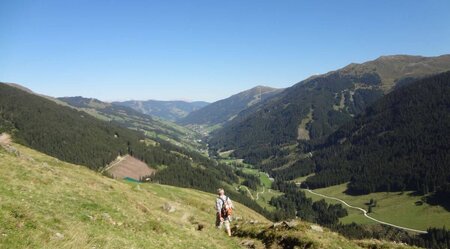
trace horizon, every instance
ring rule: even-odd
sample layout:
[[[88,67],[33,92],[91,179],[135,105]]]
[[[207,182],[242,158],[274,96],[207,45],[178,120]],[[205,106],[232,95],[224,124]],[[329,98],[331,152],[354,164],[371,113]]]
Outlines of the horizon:
[[[29,87],[23,84],[15,82],[10,82],[0,81],[0,83],[10,84],[14,84],[28,89],[34,93],[51,97],[57,98],[80,97],[90,99],[95,99],[107,103],[120,102],[135,101],[144,102],[148,101],[171,102],[175,102],[179,101],[188,103],[203,102],[210,104],[218,101],[223,100],[232,96],[251,89],[258,87],[268,87],[276,89],[283,90],[301,82],[313,76],[316,76],[326,74],[332,71],[338,70],[343,68],[352,64],[360,64],[378,59],[382,57],[399,56],[408,56],[431,57],[436,57],[450,55],[450,53],[443,54],[432,56],[415,55],[409,54],[401,54],[381,55],[376,58],[366,61],[358,63],[351,62],[340,68],[333,69],[327,72],[315,74],[310,75],[299,81],[285,87],[280,88],[276,88],[268,85],[256,85],[246,89],[244,89],[238,92],[233,93],[223,98],[211,101],[201,100],[179,99],[154,99],[156,98],[150,99],[118,99],[108,100],[100,99],[96,97],[79,95],[57,96],[52,96],[45,93],[37,92]]]
[[[38,93],[55,97],[78,96],[98,99],[105,102],[135,100],[186,101],[200,101],[213,102],[260,85],[276,88],[289,87],[311,76],[326,73],[353,63],[362,63],[382,56],[403,54],[407,55],[436,56],[450,54],[450,17],[445,13],[450,7],[449,1],[418,2],[402,1],[387,1],[364,3],[357,1],[347,1],[339,3],[287,1],[281,4],[266,1],[230,2],[225,3],[202,1],[187,3],[182,1],[160,2],[136,2],[132,3],[100,1],[96,2],[80,1],[73,3],[54,1],[2,1],[0,5],[0,81],[17,83]]]

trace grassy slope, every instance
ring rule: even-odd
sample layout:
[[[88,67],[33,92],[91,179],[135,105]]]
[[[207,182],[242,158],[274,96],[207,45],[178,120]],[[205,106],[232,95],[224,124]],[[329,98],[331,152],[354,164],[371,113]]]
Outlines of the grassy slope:
[[[390,192],[392,193],[381,192],[358,196],[353,196],[345,194],[346,184],[313,190],[316,192],[329,196],[335,197],[343,200],[352,205],[367,209],[366,203],[372,198],[377,201],[377,207],[373,208],[373,212],[369,215],[380,220],[392,223],[398,225],[418,229],[425,230],[430,227],[450,227],[450,212],[439,206],[432,206],[428,204],[417,205],[414,203],[421,201],[421,196],[413,196],[410,191],[403,194],[399,192]],[[355,222],[365,224],[374,222],[363,217],[360,212],[353,210],[349,210],[349,216],[343,218],[341,222],[348,223]],[[306,195],[314,200],[319,200],[324,198],[309,193],[305,191]],[[325,200],[330,203],[337,203],[339,202],[327,199]]]
[[[0,248],[7,248],[167,248],[239,248],[239,241],[235,238],[229,239],[214,229],[213,195],[197,191],[156,184],[140,184],[115,181],[85,168],[60,161],[19,145],[14,145],[23,156],[17,157],[0,149]],[[237,203],[236,215],[266,222],[264,217]],[[175,206],[176,212],[166,213],[161,207],[168,202]],[[196,231],[197,222],[205,225],[204,231]],[[58,238],[57,233],[63,234],[63,238]]]
[[[298,230],[285,232],[270,229],[267,219],[236,202],[235,217],[245,217],[239,221],[240,228],[234,228],[237,235],[248,234],[248,238],[235,237],[229,238],[214,228],[213,201],[214,195],[198,191],[156,184],[140,184],[113,180],[83,167],[63,162],[20,145],[12,144],[19,152],[19,156],[7,152],[0,147],[0,248],[240,248],[241,240],[255,239],[255,245],[262,246],[261,242],[251,236],[248,231],[262,232],[274,239],[285,239],[294,236],[296,242],[303,244],[307,243],[311,248],[382,248],[408,248],[404,246],[376,241],[350,241],[335,233],[327,231],[317,232],[311,229],[309,223],[299,223]],[[168,202],[177,209],[170,214],[162,208]],[[197,230],[198,224],[205,225],[202,231]],[[259,221],[257,225],[250,225],[250,221]]]

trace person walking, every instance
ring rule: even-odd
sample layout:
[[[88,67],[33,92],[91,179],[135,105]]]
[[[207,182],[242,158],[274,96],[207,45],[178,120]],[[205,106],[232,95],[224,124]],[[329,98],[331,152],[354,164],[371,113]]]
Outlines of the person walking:
[[[215,205],[216,215],[216,228],[221,229],[224,225],[227,232],[228,236],[231,236],[231,227],[230,225],[232,212],[234,208],[233,204],[231,200],[228,196],[225,195],[225,192],[223,188],[220,188],[217,190],[218,196],[216,199]]]

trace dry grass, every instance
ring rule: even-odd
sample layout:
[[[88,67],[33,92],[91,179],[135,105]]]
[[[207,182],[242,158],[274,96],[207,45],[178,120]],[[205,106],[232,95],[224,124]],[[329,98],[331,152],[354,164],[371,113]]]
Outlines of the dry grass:
[[[313,110],[311,109],[307,116],[303,119],[302,120],[298,127],[298,134],[297,139],[302,140],[310,140],[310,136],[309,131],[306,127],[308,123],[312,122]]]

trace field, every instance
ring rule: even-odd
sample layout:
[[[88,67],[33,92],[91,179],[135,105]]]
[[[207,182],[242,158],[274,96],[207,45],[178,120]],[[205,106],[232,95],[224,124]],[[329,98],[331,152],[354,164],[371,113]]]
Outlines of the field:
[[[399,193],[401,192],[394,192],[388,193],[384,192],[358,196],[352,196],[345,194],[346,184],[342,184],[335,186],[314,190],[314,192],[344,200],[351,205],[363,208],[367,210],[367,203],[372,199],[376,201],[377,205],[369,215],[376,219],[397,225],[415,229],[424,230],[430,227],[450,227],[450,212],[446,211],[443,207],[430,205],[422,201],[420,196],[416,196],[409,192]],[[358,211],[350,209],[349,216],[345,217],[341,221],[345,223],[357,222],[366,224],[375,222],[366,218]],[[305,191],[306,195],[314,200],[324,199]],[[336,201],[325,199],[328,203],[341,203]]]

